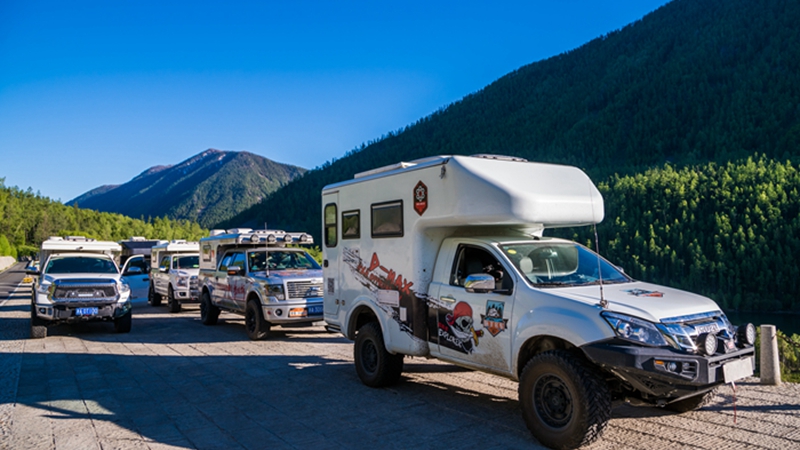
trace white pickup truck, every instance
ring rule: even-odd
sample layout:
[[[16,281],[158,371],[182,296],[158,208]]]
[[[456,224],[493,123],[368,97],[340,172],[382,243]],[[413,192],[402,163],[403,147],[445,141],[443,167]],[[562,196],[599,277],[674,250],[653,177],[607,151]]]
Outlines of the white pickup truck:
[[[355,370],[364,384],[375,387],[390,385],[401,377],[404,355],[434,358],[519,381],[519,399],[527,427],[542,444],[556,448],[574,448],[597,440],[610,418],[612,401],[621,400],[685,411],[699,407],[710,389],[753,374],[755,328],[750,324],[735,328],[711,299],[679,290],[633,280],[615,266],[579,243],[543,236],[544,229],[597,224],[604,216],[603,198],[585,173],[574,167],[532,163],[515,158],[481,155],[433,157],[389,166],[355,175],[355,179],[327,186],[322,191],[325,283],[324,312],[328,326],[354,341]]]
[[[322,299],[322,271],[317,262],[304,250],[295,245],[314,243],[312,237],[305,233],[289,233],[278,230],[233,229],[229,230],[212,230],[210,236],[200,240],[201,252],[200,284],[201,294],[200,310],[202,323],[206,325],[216,325],[221,310],[245,316],[246,333],[250,339],[257,340],[267,338],[273,325],[289,326],[322,321],[323,310]]]
[[[195,241],[175,240],[168,242],[163,242],[151,248],[151,271],[148,301],[152,306],[159,306],[165,296],[170,312],[177,313],[181,311],[183,303],[199,303],[199,287],[198,283],[199,265],[199,243]]]
[[[38,276],[32,292],[31,307],[31,338],[44,338],[47,334],[47,326],[52,324],[91,321],[113,321],[116,332],[127,333],[131,328],[131,312],[130,289],[127,283],[122,280],[119,268],[115,261],[115,255],[122,249],[116,242],[98,241],[79,236],[52,237],[42,243],[40,254],[41,265],[39,270],[29,270],[28,274]]]

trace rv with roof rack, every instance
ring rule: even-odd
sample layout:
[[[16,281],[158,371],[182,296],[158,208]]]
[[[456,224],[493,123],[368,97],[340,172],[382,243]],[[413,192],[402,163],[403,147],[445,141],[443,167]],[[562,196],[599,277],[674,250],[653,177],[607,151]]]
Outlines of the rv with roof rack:
[[[228,230],[212,230],[211,235],[200,240],[200,260],[199,283],[201,294],[200,310],[202,323],[206,325],[216,324],[221,310],[245,316],[245,330],[249,338],[255,340],[266,338],[274,325],[288,326],[306,324],[323,320],[322,289],[322,270],[318,263],[304,250],[296,245],[309,245],[313,243],[311,235],[304,233],[290,233],[278,230],[256,230],[243,228]]]
[[[753,374],[755,330],[751,324],[735,328],[712,299],[675,289],[637,281],[590,249],[571,241],[543,236],[546,229],[598,224],[604,217],[603,197],[585,173],[575,167],[535,163],[511,157],[481,155],[469,156],[438,156],[397,164],[358,174],[352,179],[322,188],[323,223],[324,315],[329,329],[337,330],[354,342],[355,370],[364,384],[375,387],[390,385],[400,379],[405,356],[434,358],[519,381],[519,399],[527,427],[542,444],[557,448],[575,448],[599,438],[610,417],[612,400],[667,407],[680,412],[698,408],[712,388]]]
[[[164,241],[152,247],[150,258],[151,275],[147,301],[153,306],[159,306],[165,297],[170,312],[177,313],[181,311],[183,303],[199,303],[199,286],[198,282],[199,266],[199,243],[195,241],[173,240],[168,242]]]
[[[65,237],[51,237],[42,243],[40,251],[41,268],[28,270],[27,274],[37,276],[32,292],[31,305],[31,338],[46,338],[48,325],[91,321],[112,321],[117,332],[126,333],[131,330],[131,314],[130,287],[121,277],[120,270],[115,260],[121,251],[120,245],[116,242],[98,241],[81,236],[69,236]]]

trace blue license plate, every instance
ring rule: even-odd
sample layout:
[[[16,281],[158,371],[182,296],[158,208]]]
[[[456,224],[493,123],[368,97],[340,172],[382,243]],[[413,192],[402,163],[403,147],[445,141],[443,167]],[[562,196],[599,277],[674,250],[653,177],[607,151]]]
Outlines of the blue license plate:
[[[311,306],[309,307],[308,308],[308,314],[310,315],[314,315],[323,314],[323,306]]]
[[[76,308],[75,311],[75,315],[78,316],[90,316],[97,315],[98,313],[98,308],[96,307],[85,307],[81,308]]]

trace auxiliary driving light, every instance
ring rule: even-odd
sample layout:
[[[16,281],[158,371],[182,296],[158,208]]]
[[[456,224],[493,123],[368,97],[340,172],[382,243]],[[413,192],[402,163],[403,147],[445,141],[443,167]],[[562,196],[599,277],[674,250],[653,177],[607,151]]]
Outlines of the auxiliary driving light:
[[[703,333],[698,337],[697,342],[698,348],[700,352],[707,356],[710,356],[716,353],[718,344],[716,335],[709,333]]]
[[[753,346],[755,342],[756,336],[756,331],[755,326],[751,323],[747,323],[738,327],[737,332],[737,343],[740,348],[747,346]]]
[[[309,237],[307,234],[303,234],[299,237],[299,241],[302,243],[305,243],[309,241]]]
[[[274,234],[269,234],[266,239],[268,243],[275,243],[277,239],[276,238]]]
[[[260,242],[261,238],[256,234],[254,234],[250,236],[250,239],[251,243],[256,243]]]
[[[293,240],[292,236],[288,234],[287,234],[283,236],[283,241],[287,243],[291,243]]]
[[[282,316],[282,310],[280,309],[276,309],[275,311],[275,315],[278,316]]]

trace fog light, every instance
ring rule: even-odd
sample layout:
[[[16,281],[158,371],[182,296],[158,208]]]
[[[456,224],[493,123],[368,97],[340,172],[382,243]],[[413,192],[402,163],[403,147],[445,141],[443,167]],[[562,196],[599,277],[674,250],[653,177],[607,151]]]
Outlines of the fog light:
[[[737,330],[737,340],[738,346],[742,348],[746,346],[753,346],[755,342],[756,336],[756,331],[755,326],[751,323],[747,323],[747,324],[739,326]]]
[[[702,333],[698,338],[697,342],[699,351],[703,354],[710,356],[717,352],[717,337],[710,333]]]
[[[281,316],[282,314],[282,310],[280,309],[276,309],[275,311],[275,315],[277,316]]]
[[[674,362],[669,362],[667,365],[667,369],[671,372],[676,372],[677,370],[677,364]]]

